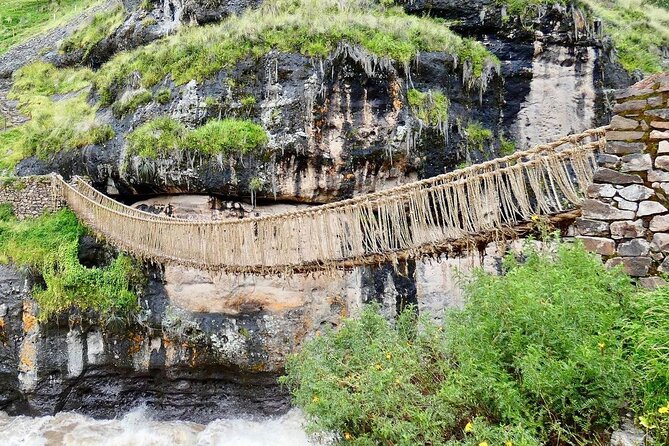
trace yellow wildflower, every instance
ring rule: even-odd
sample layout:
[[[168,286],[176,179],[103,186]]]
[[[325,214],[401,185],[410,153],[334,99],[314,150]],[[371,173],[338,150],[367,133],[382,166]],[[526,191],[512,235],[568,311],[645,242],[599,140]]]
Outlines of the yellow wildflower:
[[[465,425],[464,432],[467,433],[472,432],[473,430],[473,424],[470,422],[469,422]]]
[[[597,344],[601,352],[602,351],[603,353],[603,349],[604,350],[606,346],[605,343],[601,342],[600,342]]]
[[[386,359],[389,360],[392,358],[392,354],[389,352],[387,353],[386,354]]]
[[[489,444],[485,441],[484,441],[478,444],[480,445],[477,446],[489,446]]]
[[[352,440],[352,438],[353,438],[351,434],[347,432],[344,432],[344,439],[348,441]]]
[[[381,370],[382,368],[383,367],[379,364],[376,364],[375,366],[376,370]]]
[[[532,215],[531,218],[532,221],[535,222],[539,221],[539,216],[535,214],[536,215]]]
[[[400,385],[401,383],[399,379],[396,379],[395,382],[396,385]]]
[[[669,402],[667,405],[659,408],[658,411],[661,414],[665,414],[669,413]]]
[[[505,446],[513,446],[513,445],[512,441],[506,441],[505,444]]]
[[[656,426],[651,423],[646,417],[642,416],[640,416],[639,419],[640,424],[645,428],[650,430],[655,428]]]
[[[313,396],[312,401],[314,403],[318,403],[319,401],[319,397],[317,396]]]

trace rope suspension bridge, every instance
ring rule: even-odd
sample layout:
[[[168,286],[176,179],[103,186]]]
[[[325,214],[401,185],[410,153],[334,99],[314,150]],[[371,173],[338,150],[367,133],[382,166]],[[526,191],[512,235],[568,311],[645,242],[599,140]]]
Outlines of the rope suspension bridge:
[[[80,219],[118,248],[145,259],[237,274],[269,274],[344,269],[436,254],[445,250],[451,243],[487,232],[503,232],[538,215],[555,215],[571,211],[579,205],[592,179],[596,165],[595,155],[606,143],[604,136],[606,127],[602,127],[562,138],[554,142],[441,175],[381,191],[321,206],[273,215],[235,220],[213,221],[193,221],[144,212],[117,202],[98,191],[76,176],[71,184],[54,175],[54,188]]]

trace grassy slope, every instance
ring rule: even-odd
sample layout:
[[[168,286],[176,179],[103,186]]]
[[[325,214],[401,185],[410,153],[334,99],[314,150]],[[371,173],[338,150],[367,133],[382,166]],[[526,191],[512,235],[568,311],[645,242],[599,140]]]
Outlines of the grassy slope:
[[[97,2],[99,0],[60,0],[56,1],[40,0],[0,0],[0,56],[12,46],[31,37],[68,22],[74,16]]]
[[[593,12],[595,16],[600,17],[604,24],[604,33],[612,38],[618,53],[621,64],[629,71],[639,70],[645,73],[652,73],[668,69],[669,67],[662,66],[661,47],[669,48],[669,2],[658,1],[656,6],[644,0],[582,0]]]
[[[576,5],[583,7],[595,17],[601,18],[604,26],[603,33],[611,37],[618,52],[620,63],[629,71],[639,70],[644,73],[655,73],[669,68],[662,65],[662,48],[669,48],[669,0],[573,0]],[[499,0],[500,4],[505,4],[510,15],[525,17],[531,17],[537,14],[538,8],[548,5],[569,3],[564,0]]]

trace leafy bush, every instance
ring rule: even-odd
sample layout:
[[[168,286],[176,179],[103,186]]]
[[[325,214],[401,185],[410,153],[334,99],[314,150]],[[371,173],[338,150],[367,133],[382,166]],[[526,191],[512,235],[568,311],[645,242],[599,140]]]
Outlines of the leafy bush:
[[[631,370],[623,354],[624,335],[620,325],[632,288],[627,277],[618,271],[606,271],[599,260],[579,246],[561,246],[552,257],[531,253],[524,264],[507,261],[508,273],[500,277],[478,273],[467,288],[469,297],[465,309],[450,311],[442,328],[422,319],[417,324],[414,310],[404,311],[393,327],[373,307],[365,309],[359,320],[347,320],[338,332],[327,332],[310,341],[288,361],[283,382],[289,386],[296,404],[306,412],[311,432],[334,432],[341,444],[450,445],[537,445],[551,442],[569,444],[595,440],[602,431],[615,424],[631,385]]]
[[[74,307],[96,310],[103,315],[120,314],[135,310],[137,306],[137,290],[142,287],[145,280],[138,268],[128,256],[120,255],[109,266],[102,268],[87,268],[80,264],[78,258],[78,249],[79,239],[86,231],[71,211],[66,210],[19,222],[12,216],[10,205],[0,205],[0,258],[5,262],[11,262],[20,266],[28,267],[43,278],[44,286],[37,286],[33,294],[40,307],[40,318],[44,319],[57,312]]]
[[[641,415],[641,424],[651,432],[658,444],[669,444],[669,287],[664,287],[651,292],[640,293],[632,299],[632,316],[626,328],[629,338],[629,343],[632,347],[630,361],[637,372],[635,386],[637,393],[637,403],[636,412]]]

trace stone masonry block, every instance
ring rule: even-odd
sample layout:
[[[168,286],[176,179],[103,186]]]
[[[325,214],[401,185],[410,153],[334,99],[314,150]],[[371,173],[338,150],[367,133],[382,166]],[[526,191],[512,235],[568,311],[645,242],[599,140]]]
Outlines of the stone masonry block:
[[[632,130],[636,129],[640,125],[639,121],[632,119],[627,118],[617,115],[613,117],[613,118],[610,124],[610,128],[614,130]]]
[[[635,214],[633,211],[621,210],[610,205],[596,200],[588,199],[583,201],[582,210],[582,216],[587,219],[604,220],[612,221],[617,220],[631,220],[635,218]]]
[[[649,257],[619,257],[610,259],[606,263],[606,267],[611,268],[622,265],[624,271],[631,276],[638,277],[646,276],[648,274],[652,261]]]
[[[597,220],[591,220],[583,218],[578,218],[575,222],[576,230],[578,234],[588,236],[609,236],[609,223],[603,221]]]
[[[665,213],[667,212],[667,208],[659,202],[653,201],[644,201],[640,203],[639,202],[639,206],[637,214],[639,218],[640,217],[659,214]]]
[[[620,221],[614,222],[610,224],[610,234],[613,239],[629,239],[641,237],[645,236],[646,230],[644,227],[643,221],[639,219],[634,221]]]
[[[619,195],[626,200],[631,201],[640,201],[648,199],[654,195],[654,190],[642,185],[634,184],[625,187],[618,191]]]
[[[641,153],[635,154],[626,155],[620,160],[622,161],[621,172],[633,172],[646,171],[652,169],[652,160],[650,154]]]
[[[650,251],[650,242],[644,239],[640,238],[620,243],[617,249],[619,255],[625,257],[636,257],[647,256]]]
[[[634,141],[642,139],[645,135],[645,132],[639,131],[606,131],[606,137],[607,141]]]
[[[595,253],[606,256],[614,255],[616,251],[615,242],[611,239],[599,237],[593,237],[577,236],[576,238],[582,242],[586,250]]]
[[[598,183],[607,183],[617,185],[639,184],[643,184],[643,181],[639,175],[621,173],[615,170],[604,168],[600,168],[596,170],[593,178],[593,182]]]

